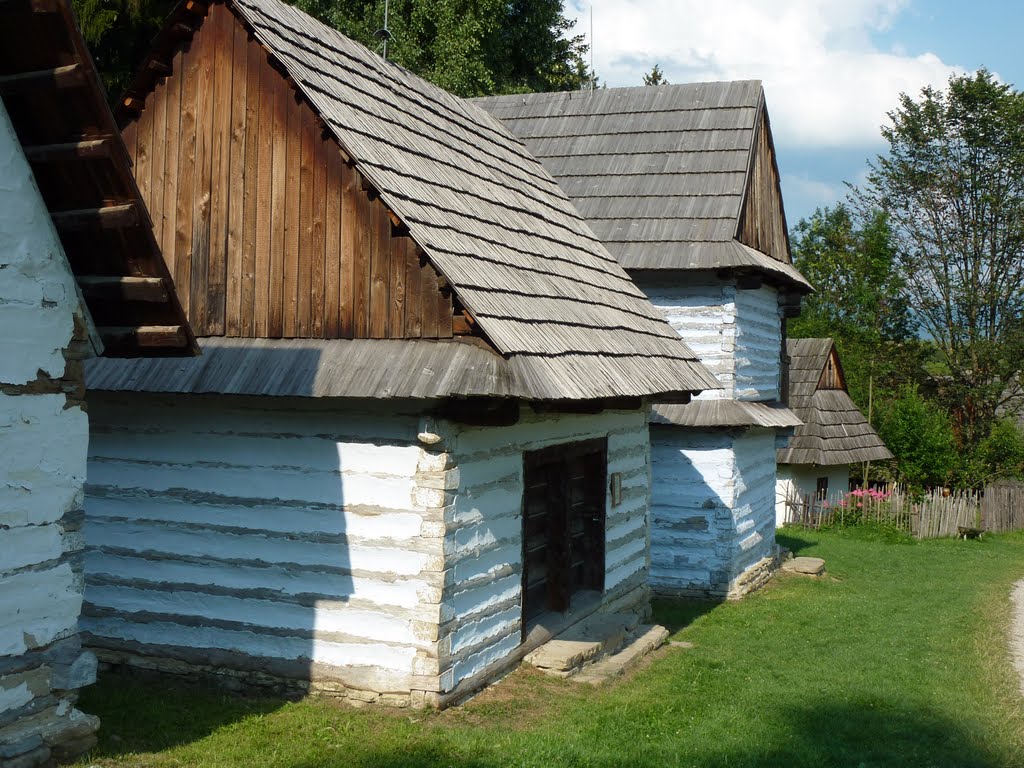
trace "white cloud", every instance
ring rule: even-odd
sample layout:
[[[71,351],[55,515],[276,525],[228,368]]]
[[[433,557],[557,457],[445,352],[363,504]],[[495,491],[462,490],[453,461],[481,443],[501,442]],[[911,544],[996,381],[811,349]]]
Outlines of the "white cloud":
[[[942,87],[952,73],[962,71],[929,52],[911,56],[894,47],[890,52],[877,49],[871,34],[887,30],[908,4],[908,0],[593,0],[594,66],[600,78],[610,86],[641,85],[643,74],[657,62],[671,82],[693,82],[707,80],[760,79],[764,84],[776,143],[792,147],[872,146],[880,143],[879,127],[887,122],[886,113],[896,107],[900,91],[915,94],[926,84]],[[579,19],[575,32],[590,34],[590,4],[584,0],[569,0],[566,14]]]

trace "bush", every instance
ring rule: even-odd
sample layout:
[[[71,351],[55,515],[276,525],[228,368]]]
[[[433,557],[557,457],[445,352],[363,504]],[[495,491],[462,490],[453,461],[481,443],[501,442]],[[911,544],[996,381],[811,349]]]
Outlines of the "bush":
[[[945,484],[957,463],[958,454],[955,447],[953,431],[948,416],[939,408],[922,397],[915,385],[906,385],[899,389],[895,398],[879,404],[877,430],[890,451],[894,454],[897,478],[912,489]]]

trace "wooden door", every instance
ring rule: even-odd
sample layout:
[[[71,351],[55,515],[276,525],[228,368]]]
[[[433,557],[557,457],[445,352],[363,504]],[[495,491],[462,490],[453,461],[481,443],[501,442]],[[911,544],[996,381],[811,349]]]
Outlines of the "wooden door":
[[[569,610],[573,594],[583,590],[602,591],[604,586],[605,492],[607,452],[606,440],[600,439],[558,446],[527,453],[524,459],[523,550],[523,624],[547,611],[565,612]]]

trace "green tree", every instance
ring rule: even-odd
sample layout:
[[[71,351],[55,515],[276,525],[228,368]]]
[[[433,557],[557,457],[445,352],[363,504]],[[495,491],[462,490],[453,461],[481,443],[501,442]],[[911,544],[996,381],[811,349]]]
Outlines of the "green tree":
[[[893,233],[896,266],[902,279],[900,293],[925,335],[934,341],[943,363],[934,386],[953,418],[964,450],[972,450],[988,435],[998,409],[1006,404],[1007,385],[1019,378],[1024,361],[1024,95],[999,82],[985,69],[974,74],[951,78],[945,91],[925,87],[917,100],[902,93],[899,107],[888,115],[893,123],[882,130],[889,152],[871,163],[866,186],[853,192],[859,211],[883,210]]]
[[[948,417],[939,407],[923,398],[914,384],[900,387],[895,397],[879,404],[877,425],[880,436],[895,456],[896,479],[915,489],[946,483],[957,463],[957,454]]]
[[[864,217],[858,217],[844,204],[818,210],[808,219],[802,219],[791,232],[791,243],[795,265],[815,287],[815,292],[805,299],[800,316],[787,322],[787,332],[791,338],[832,337],[838,346],[851,396],[863,409],[867,409],[869,389],[891,389],[903,383],[919,380],[924,347],[914,336],[914,326],[907,304],[901,299],[902,279],[896,269],[896,257],[892,234],[884,214],[874,210]]]
[[[572,35],[574,22],[564,17],[562,0],[389,0],[388,27],[393,37],[388,46],[388,58],[451,92],[464,97],[504,93],[571,90],[589,86],[594,79],[586,64],[587,46],[582,35]],[[384,24],[384,0],[297,0],[298,7],[373,49],[380,50],[382,45],[375,34]]]
[[[393,37],[388,46],[388,58],[451,92],[464,97],[503,93],[572,90],[596,84],[596,79],[586,63],[587,46],[582,35],[572,35],[574,22],[565,17],[561,0],[389,0],[388,27]],[[73,0],[78,19],[107,88],[115,98],[124,89],[176,0]],[[306,12],[379,52],[383,44],[376,34],[384,25],[384,0],[297,0],[296,4]]]
[[[659,65],[657,63],[653,65],[651,72],[643,74],[644,85],[648,86],[669,85],[669,81],[665,78],[664,74]]]
[[[175,4],[175,0],[71,0],[80,27],[109,95],[118,98],[130,81],[145,54],[152,39]]]

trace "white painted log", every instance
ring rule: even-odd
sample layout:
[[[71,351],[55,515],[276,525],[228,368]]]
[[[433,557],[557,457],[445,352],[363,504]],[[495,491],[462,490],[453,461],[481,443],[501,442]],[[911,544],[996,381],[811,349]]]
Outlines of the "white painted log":
[[[38,571],[25,571],[6,576],[0,576],[0,656],[19,655],[30,649],[42,647],[65,635],[75,631],[82,601],[81,591],[69,564],[62,563],[52,568]]]
[[[81,508],[88,435],[88,419],[80,407],[65,408],[66,399],[63,394],[12,395],[0,394],[0,525],[12,528],[58,521],[67,511]]]
[[[69,346],[74,330],[74,314],[82,312],[76,285],[58,236],[5,109],[0,104],[0,263],[0,328],[4,330],[0,358],[0,383],[19,385],[35,380],[39,371],[49,377],[60,378],[65,370],[64,349]]]

